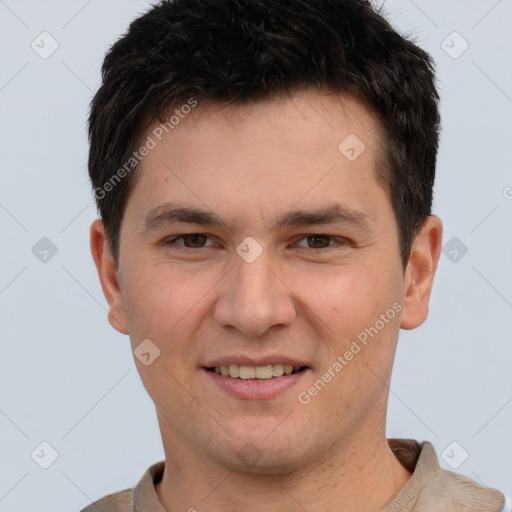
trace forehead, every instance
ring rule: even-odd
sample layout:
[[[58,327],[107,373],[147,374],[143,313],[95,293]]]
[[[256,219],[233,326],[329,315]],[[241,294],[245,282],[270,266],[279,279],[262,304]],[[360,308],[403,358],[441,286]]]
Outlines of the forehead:
[[[356,207],[367,201],[362,192],[377,185],[377,167],[382,146],[376,121],[361,101],[351,95],[312,91],[303,91],[290,96],[273,97],[265,100],[229,105],[207,102],[184,101],[182,105],[176,105],[166,114],[163,124],[155,120],[144,133],[143,141],[153,140],[153,147],[139,165],[140,176],[134,195],[145,203],[146,210],[166,201],[178,200],[212,208],[216,212],[234,207],[276,210],[283,206],[283,212],[296,204],[302,207],[317,205],[338,199],[350,206]]]
[[[199,136],[206,142],[205,136],[212,135],[211,130],[222,131],[225,136],[222,142],[226,147],[239,145],[249,138],[257,142],[271,142],[272,147],[281,147],[280,141],[290,147],[293,138],[297,149],[306,151],[311,148],[320,148],[322,142],[328,144],[332,142],[337,150],[339,140],[350,133],[357,134],[371,151],[374,140],[378,135],[378,124],[375,117],[355,95],[348,93],[335,93],[329,90],[302,90],[290,95],[280,95],[258,100],[229,104],[214,102],[207,100],[199,102],[192,98],[172,106],[164,116],[163,122],[154,121],[146,131],[146,135],[151,134],[172,145],[173,139],[177,142],[183,137]],[[280,138],[274,139],[276,132],[280,132]]]

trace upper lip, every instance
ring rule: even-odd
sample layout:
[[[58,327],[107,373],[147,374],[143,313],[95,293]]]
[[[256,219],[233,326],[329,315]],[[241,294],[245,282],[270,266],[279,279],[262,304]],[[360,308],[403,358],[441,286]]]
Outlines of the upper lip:
[[[220,366],[228,366],[232,364],[240,366],[252,366],[256,367],[280,364],[289,365],[296,367],[301,367],[308,366],[305,362],[290,358],[289,356],[271,355],[260,357],[253,357],[238,355],[234,355],[232,356],[226,356],[217,358],[210,361],[202,366],[206,368],[210,368]]]

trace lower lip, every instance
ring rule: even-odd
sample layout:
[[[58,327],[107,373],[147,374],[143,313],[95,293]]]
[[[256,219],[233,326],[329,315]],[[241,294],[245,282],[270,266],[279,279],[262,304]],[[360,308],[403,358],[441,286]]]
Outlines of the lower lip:
[[[297,384],[310,369],[306,369],[296,373],[270,379],[260,380],[252,379],[248,380],[220,375],[214,372],[203,369],[213,381],[217,385],[229,394],[238,398],[248,400],[258,400],[269,399],[275,397],[281,393]]]

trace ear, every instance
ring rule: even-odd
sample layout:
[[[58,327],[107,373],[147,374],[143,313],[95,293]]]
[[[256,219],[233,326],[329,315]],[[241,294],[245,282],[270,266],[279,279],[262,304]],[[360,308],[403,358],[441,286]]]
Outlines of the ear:
[[[90,243],[91,251],[98,273],[104,295],[109,305],[108,321],[118,331],[123,334],[129,334],[126,325],[126,320],[122,296],[118,280],[118,271],[107,240],[106,231],[103,223],[99,218],[92,223],[90,230]]]
[[[442,248],[442,233],[443,227],[440,218],[436,216],[429,216],[427,220],[413,242],[408,263],[406,268],[403,306],[400,327],[404,329],[413,329],[421,325],[427,319],[429,302],[435,273]]]

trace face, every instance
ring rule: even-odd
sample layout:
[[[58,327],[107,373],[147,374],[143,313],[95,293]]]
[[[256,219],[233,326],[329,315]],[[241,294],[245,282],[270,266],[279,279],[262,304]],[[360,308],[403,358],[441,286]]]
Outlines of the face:
[[[141,162],[139,179],[127,203],[121,227],[119,265],[116,269],[107,247],[100,220],[92,225],[92,250],[110,307],[109,320],[117,330],[129,334],[135,360],[145,387],[155,403],[165,446],[177,446],[189,455],[225,466],[259,472],[283,472],[323,457],[384,429],[389,377],[400,327],[411,328],[424,321],[438,246],[431,226],[419,237],[405,273],[400,258],[397,226],[387,191],[375,177],[382,143],[372,116],[358,100],[350,96],[305,91],[290,98],[276,98],[243,106],[199,105],[159,142],[153,134],[159,123],[152,125],[143,137],[152,136],[158,143]]]

